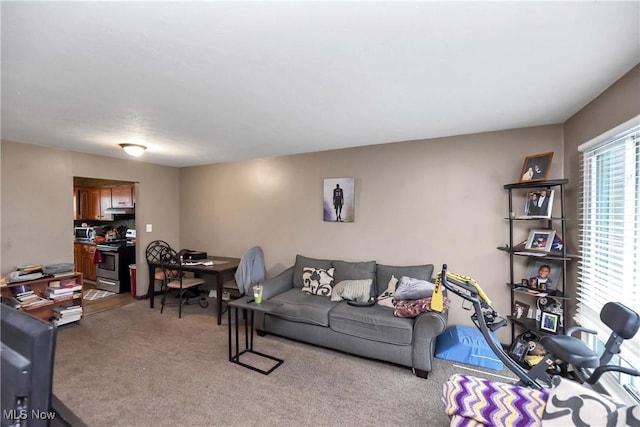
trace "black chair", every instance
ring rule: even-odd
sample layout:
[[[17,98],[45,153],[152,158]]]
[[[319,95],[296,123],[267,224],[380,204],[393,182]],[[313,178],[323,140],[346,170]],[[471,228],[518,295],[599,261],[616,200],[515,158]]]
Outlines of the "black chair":
[[[146,250],[146,258],[148,263],[157,263],[161,261],[161,256],[163,251],[167,248],[171,248],[169,244],[162,240],[154,240],[147,245]],[[161,291],[166,281],[164,274],[161,268],[159,271],[154,271],[154,283],[150,283],[149,285],[152,291],[155,291],[155,282],[160,280],[161,284]]]
[[[546,351],[574,368],[574,373],[580,381],[593,385],[597,383],[603,373],[611,371],[616,371],[635,376],[640,376],[640,371],[633,369],[608,364],[613,356],[620,353],[620,348],[623,341],[634,337],[640,327],[640,317],[636,312],[617,302],[607,302],[600,312],[600,320],[612,330],[605,347],[603,353],[600,357],[584,343],[581,339],[571,336],[575,332],[580,331],[596,335],[596,331],[576,326],[568,328],[565,335],[549,336],[542,337],[540,340]],[[590,375],[586,370],[594,369]]]
[[[184,275],[180,261],[179,256],[176,251],[169,247],[163,249],[160,256],[164,279],[163,286],[163,294],[161,302],[161,313],[162,313],[168,296],[169,290],[174,290],[178,292],[179,318],[181,318],[182,312],[182,305],[189,304],[191,299],[197,298],[199,303],[202,308],[207,308],[208,302],[206,296],[202,295],[199,287],[204,285],[205,281],[200,278],[188,278]]]

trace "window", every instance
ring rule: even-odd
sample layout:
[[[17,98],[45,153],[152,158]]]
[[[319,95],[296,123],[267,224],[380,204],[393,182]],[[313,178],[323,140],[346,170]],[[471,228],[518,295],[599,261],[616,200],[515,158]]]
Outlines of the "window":
[[[617,300],[640,314],[640,128],[637,118],[608,134],[580,147],[583,152],[582,164],[583,182],[580,243],[582,259],[579,265],[576,321],[583,326],[598,331],[597,339],[589,338],[594,349],[600,354],[610,331],[600,320],[599,315],[601,309],[606,302]],[[611,363],[618,363],[623,366],[640,366],[640,333],[634,339],[624,343],[619,358],[614,358]],[[640,390],[640,379],[614,372],[613,377],[622,385],[632,385]]]

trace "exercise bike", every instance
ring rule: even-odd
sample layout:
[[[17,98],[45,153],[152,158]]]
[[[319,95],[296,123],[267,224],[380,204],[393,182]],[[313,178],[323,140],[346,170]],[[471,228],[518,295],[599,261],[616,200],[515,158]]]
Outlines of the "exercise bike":
[[[547,372],[548,368],[555,368],[556,366],[552,358],[546,355],[542,361],[529,370],[526,370],[511,358],[500,345],[495,343],[490,334],[507,325],[507,320],[498,313],[491,305],[491,301],[476,281],[469,277],[456,274],[447,271],[447,265],[444,264],[441,272],[436,275],[436,287],[443,286],[449,291],[472,303],[474,311],[471,317],[474,324],[478,327],[490,348],[496,355],[519,379],[518,385],[538,389],[549,387],[551,383],[551,377]]]
[[[557,374],[561,372],[554,360],[559,360],[572,367],[575,379],[580,383],[595,384],[605,372],[615,371],[635,376],[640,376],[640,370],[608,364],[614,355],[619,353],[622,342],[633,337],[640,328],[640,317],[636,312],[617,302],[608,302],[601,311],[600,318],[612,331],[603,353],[600,357],[585,345],[583,341],[570,335],[578,331],[595,334],[595,331],[576,326],[568,328],[566,334],[541,337],[540,341],[546,351],[543,360],[527,371],[516,362],[498,345],[491,339],[490,332],[494,332],[507,324],[506,319],[500,316],[491,306],[491,301],[474,279],[448,272],[446,263],[436,277],[436,288],[443,286],[449,291],[472,303],[475,312],[471,317],[474,323],[478,327],[489,346],[496,355],[519,379],[518,385],[539,389],[551,387],[551,374]]]

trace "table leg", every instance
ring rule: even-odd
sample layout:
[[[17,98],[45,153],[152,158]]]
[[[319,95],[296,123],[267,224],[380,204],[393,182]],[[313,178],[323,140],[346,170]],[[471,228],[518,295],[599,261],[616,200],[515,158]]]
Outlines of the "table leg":
[[[215,275],[216,283],[216,289],[217,321],[217,325],[221,325],[222,311],[222,299],[223,285],[222,280],[223,278],[221,273],[217,272]]]
[[[148,264],[149,277],[148,288],[148,295],[150,303],[150,308],[154,308],[155,283],[155,266],[152,266]]]

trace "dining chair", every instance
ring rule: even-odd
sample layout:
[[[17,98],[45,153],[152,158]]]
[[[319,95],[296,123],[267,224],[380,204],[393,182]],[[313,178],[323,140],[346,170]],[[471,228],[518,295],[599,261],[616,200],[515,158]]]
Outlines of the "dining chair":
[[[178,292],[179,319],[182,315],[182,308],[184,304],[188,304],[192,298],[197,298],[199,303],[202,308],[207,308],[208,302],[206,296],[202,295],[199,288],[205,283],[204,279],[185,277],[180,260],[179,256],[176,251],[169,247],[167,247],[162,250],[160,257],[164,277],[163,294],[161,304],[161,313],[162,313],[168,296],[169,290],[174,290]]]
[[[169,244],[162,240],[154,240],[147,245],[146,250],[146,258],[148,263],[157,263],[161,261],[161,255],[165,248],[171,248]],[[154,287],[153,289],[155,292],[155,282],[160,281],[161,283],[161,292],[164,286],[165,280],[165,276],[163,271],[154,266],[154,283],[148,285]]]

